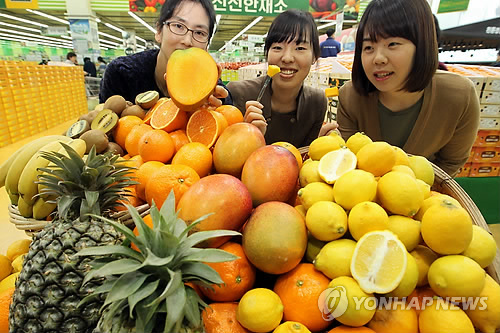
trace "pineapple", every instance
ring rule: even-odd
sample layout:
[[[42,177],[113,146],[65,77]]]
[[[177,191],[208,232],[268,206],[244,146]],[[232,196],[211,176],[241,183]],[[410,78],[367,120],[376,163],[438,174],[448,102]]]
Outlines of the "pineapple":
[[[169,333],[192,332],[204,332],[201,320],[201,311],[207,306],[193,289],[183,283],[192,282],[206,286],[223,283],[219,274],[203,262],[221,262],[237,259],[234,255],[219,249],[194,248],[198,244],[213,237],[240,235],[238,232],[226,230],[202,231],[188,235],[189,231],[204,219],[203,217],[194,222],[188,227],[184,221],[177,217],[175,210],[175,197],[172,191],[159,212],[153,202],[150,213],[153,221],[153,229],[148,227],[133,207],[128,207],[133,220],[139,231],[139,236],[135,236],[127,227],[105,218],[101,218],[125,235],[127,240],[121,245],[112,245],[82,249],[77,255],[84,256],[99,256],[92,264],[93,268],[86,276],[84,282],[90,281],[96,278],[106,278],[104,284],[84,300],[82,304],[93,301],[99,295],[106,294],[106,299],[102,309],[103,313],[96,332],[113,333],[138,332],[142,333],[161,332]],[[131,241],[137,246],[140,252],[128,248]]]
[[[99,309],[104,301],[98,298],[78,309],[79,302],[101,285],[102,281],[94,280],[82,284],[92,258],[76,256],[77,252],[86,247],[107,244],[118,244],[122,242],[122,236],[112,226],[93,216],[109,213],[123,197],[125,187],[135,184],[129,176],[132,169],[117,160],[119,156],[111,153],[96,155],[94,146],[85,161],[70,147],[62,143],[68,153],[68,157],[56,152],[44,153],[44,157],[56,165],[51,168],[45,168],[38,181],[46,187],[41,194],[57,200],[57,210],[53,220],[34,236],[28,253],[25,258],[23,267],[16,283],[16,288],[10,308],[9,323],[11,333],[22,332],[92,332],[100,318]]]

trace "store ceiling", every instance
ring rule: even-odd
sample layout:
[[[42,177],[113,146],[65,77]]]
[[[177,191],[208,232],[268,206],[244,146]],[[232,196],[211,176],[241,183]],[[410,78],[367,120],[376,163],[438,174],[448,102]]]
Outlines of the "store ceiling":
[[[97,11],[96,13],[102,22],[98,24],[99,31],[118,37],[121,37],[119,32],[107,27],[102,23],[107,22],[120,28],[126,30],[135,30],[136,35],[146,40],[154,41],[154,34],[125,12],[105,11]],[[228,41],[256,18],[252,16],[222,15],[214,37],[210,45],[210,51],[217,51]],[[9,9],[5,10],[0,10],[0,13],[7,14],[53,26],[61,26],[62,24],[39,15],[28,12],[22,9]],[[274,18],[272,17],[265,17],[245,33],[250,34],[254,34],[261,35],[266,34],[270,25]],[[146,13],[135,13],[154,28],[158,13]],[[31,28],[37,28],[37,26],[2,17],[1,16],[0,20],[6,23],[24,26]],[[67,19],[64,12],[52,10],[44,10],[43,12],[62,19]],[[319,32],[324,33],[326,28]]]

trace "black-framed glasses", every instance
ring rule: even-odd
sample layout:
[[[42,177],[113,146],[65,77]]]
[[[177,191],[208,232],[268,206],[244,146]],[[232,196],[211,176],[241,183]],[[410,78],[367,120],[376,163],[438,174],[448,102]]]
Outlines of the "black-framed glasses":
[[[192,33],[192,38],[199,42],[204,43],[208,41],[209,37],[209,33],[203,30],[196,30],[190,29],[185,25],[179,22],[171,22],[165,21],[163,24],[168,26],[169,30],[173,33],[181,36],[186,35],[190,30]]]

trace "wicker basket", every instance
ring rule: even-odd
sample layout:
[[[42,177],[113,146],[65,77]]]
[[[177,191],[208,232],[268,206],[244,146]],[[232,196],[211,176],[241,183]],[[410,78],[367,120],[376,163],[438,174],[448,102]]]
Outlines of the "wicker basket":
[[[432,187],[433,190],[446,194],[456,199],[469,214],[471,217],[474,224],[479,226],[491,233],[488,226],[481,213],[473,201],[458,183],[445,172],[437,166],[431,163],[433,167],[435,175],[434,185]],[[498,250],[496,256],[492,264],[485,269],[489,275],[493,277],[496,281],[500,283],[500,254]],[[308,151],[309,147],[301,147],[299,150],[304,160],[308,158]]]
[[[42,220],[35,220],[37,219],[23,217],[19,212],[17,206],[13,205],[9,205],[8,209],[9,213],[9,218],[10,222],[14,224],[17,229],[25,231],[26,234],[31,237],[35,233],[44,228],[46,224],[50,223],[50,221]],[[134,224],[132,218],[127,210],[112,213],[109,218],[116,220],[120,222],[128,227],[132,227]],[[136,208],[142,218],[149,213],[150,208],[148,204],[147,204],[136,207]]]

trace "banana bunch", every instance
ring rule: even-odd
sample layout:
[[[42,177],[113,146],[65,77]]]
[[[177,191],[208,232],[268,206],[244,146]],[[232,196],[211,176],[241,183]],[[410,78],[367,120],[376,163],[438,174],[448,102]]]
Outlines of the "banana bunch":
[[[60,135],[52,135],[39,138],[25,145],[16,152],[6,161],[0,167],[0,187],[5,186],[12,204],[17,205],[22,216],[27,217],[32,217],[36,219],[44,219],[56,208],[56,204],[52,202],[51,198],[38,196],[39,190],[39,184],[36,182],[40,173],[39,169],[47,167],[50,162],[40,156],[40,152],[57,152],[66,155],[67,153],[60,143],[63,142],[72,147],[80,156],[84,155],[86,148],[86,142],[80,139],[72,139],[66,136]]]

